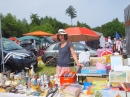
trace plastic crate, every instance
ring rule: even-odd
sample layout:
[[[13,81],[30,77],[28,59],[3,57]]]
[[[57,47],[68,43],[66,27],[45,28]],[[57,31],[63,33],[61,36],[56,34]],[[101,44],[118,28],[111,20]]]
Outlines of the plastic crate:
[[[75,83],[76,79],[76,72],[64,72],[60,77],[60,83],[61,85],[66,83],[70,84]],[[66,73],[72,73],[74,75],[71,77],[66,77],[62,76]]]

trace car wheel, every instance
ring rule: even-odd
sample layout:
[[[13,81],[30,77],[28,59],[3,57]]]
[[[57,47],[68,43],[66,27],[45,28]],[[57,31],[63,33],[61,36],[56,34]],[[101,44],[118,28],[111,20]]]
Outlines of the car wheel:
[[[52,66],[55,67],[57,63],[57,60],[56,59],[52,59],[52,57],[49,58],[47,58],[46,62],[48,62],[48,63],[46,63],[46,66]],[[49,63],[48,61],[50,61]],[[51,59],[52,59],[52,60]],[[51,60],[51,61],[50,60]]]

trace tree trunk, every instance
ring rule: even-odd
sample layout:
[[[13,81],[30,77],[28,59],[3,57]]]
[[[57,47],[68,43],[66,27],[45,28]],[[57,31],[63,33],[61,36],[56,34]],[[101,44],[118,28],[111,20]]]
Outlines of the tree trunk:
[[[71,20],[71,27],[73,25],[72,22],[72,17]]]

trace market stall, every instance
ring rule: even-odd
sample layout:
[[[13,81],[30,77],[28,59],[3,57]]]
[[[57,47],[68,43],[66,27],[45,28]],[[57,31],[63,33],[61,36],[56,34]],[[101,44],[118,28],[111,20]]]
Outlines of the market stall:
[[[36,74],[33,69],[32,65],[30,70],[30,68],[26,68],[25,67],[26,71],[18,72],[20,73],[9,72],[5,74],[1,72],[0,75],[0,97],[7,97],[11,96],[16,97],[28,97],[26,96],[33,97],[128,97],[130,89],[129,90],[130,78],[130,68],[126,63],[124,67],[124,60],[122,56],[123,55],[113,54],[109,57],[110,62],[109,60],[110,67],[108,68],[107,69],[108,63],[106,59],[106,64],[104,61],[105,57],[101,57],[91,58],[90,61],[90,66],[88,67],[79,68],[75,73],[75,71],[65,72],[60,76],[59,80],[54,76],[50,76],[49,77],[47,73],[44,73]],[[86,78],[82,80],[82,84],[81,85],[78,78],[79,76],[83,76]],[[103,65],[104,66],[106,67],[104,69]]]

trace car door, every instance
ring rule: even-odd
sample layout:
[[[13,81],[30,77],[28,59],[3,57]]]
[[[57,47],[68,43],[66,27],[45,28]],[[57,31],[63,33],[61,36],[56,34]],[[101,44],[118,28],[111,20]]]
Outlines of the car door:
[[[75,52],[78,58],[79,54],[80,53],[82,52],[85,51],[85,46],[81,45],[78,43],[73,43],[73,45]],[[74,61],[72,55],[71,57],[71,61],[73,64]]]

